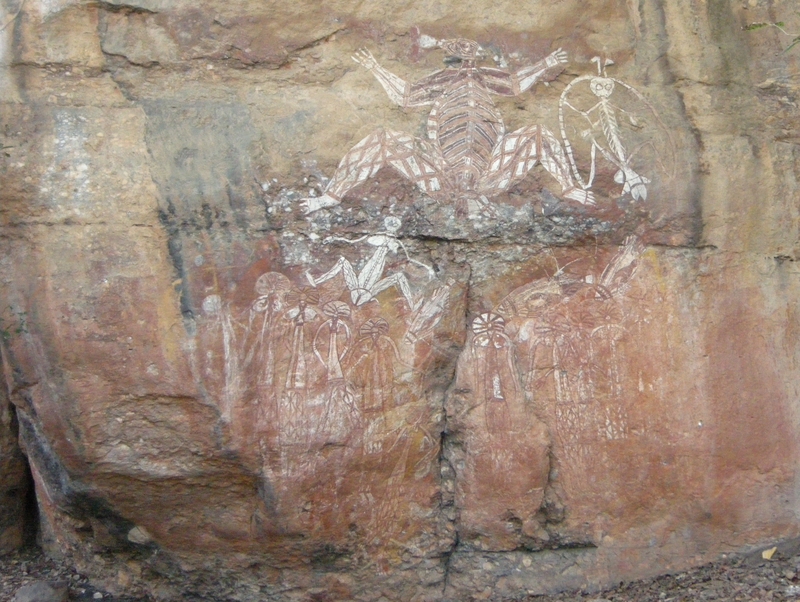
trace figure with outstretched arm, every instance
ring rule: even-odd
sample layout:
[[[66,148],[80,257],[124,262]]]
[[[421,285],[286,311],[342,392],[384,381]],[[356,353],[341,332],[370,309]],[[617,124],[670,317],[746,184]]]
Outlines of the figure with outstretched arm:
[[[538,162],[561,184],[563,197],[586,204],[594,204],[593,194],[573,183],[566,155],[558,139],[544,125],[529,126],[507,134],[502,118],[491,96],[516,96],[529,90],[550,70],[565,63],[568,55],[560,48],[535,64],[511,72],[494,68],[479,67],[477,63],[485,54],[480,45],[470,39],[441,40],[438,44],[450,57],[448,66],[412,84],[381,66],[368,50],[362,49],[353,56],[354,60],[372,73],[393,103],[405,108],[432,105],[427,122],[427,139],[423,140],[399,131],[380,129],[360,141],[344,156],[322,195],[302,199],[301,206],[306,213],[337,205],[350,190],[374,175],[383,167],[390,166],[428,195],[440,201],[454,202],[459,209],[479,209],[477,216],[493,215],[487,198],[506,190],[526,176]]]
[[[399,218],[389,216],[384,221],[385,231],[374,235],[365,235],[355,239],[349,239],[341,237],[332,237],[325,239],[326,243],[337,241],[353,244],[363,242],[376,248],[361,270],[357,273],[351,262],[341,256],[332,269],[316,278],[310,272],[306,273],[307,278],[314,287],[335,277],[341,273],[350,292],[352,303],[358,307],[371,300],[382,291],[394,286],[400,290],[412,311],[418,307],[419,301],[415,299],[407,278],[401,271],[382,278],[389,253],[396,253],[402,249],[408,262],[415,264],[426,269],[431,277],[435,276],[433,268],[410,257],[404,244],[396,236],[402,224]]]

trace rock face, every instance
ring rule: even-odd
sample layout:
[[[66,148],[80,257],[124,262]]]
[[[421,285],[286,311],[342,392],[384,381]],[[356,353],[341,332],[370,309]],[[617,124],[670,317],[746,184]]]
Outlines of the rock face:
[[[66,555],[110,591],[153,594],[157,599],[308,600],[478,600],[587,588],[685,567],[733,549],[800,533],[798,486],[798,228],[798,49],[787,49],[800,24],[789,0],[704,3],[606,0],[520,3],[443,2],[395,8],[379,2],[347,3],[101,2],[4,1],[0,35],[0,258],[3,391],[0,395],[0,552],[20,543],[27,458],[35,485],[42,543],[53,553]]]
[[[28,479],[24,457],[18,445],[17,438],[18,432],[14,413],[11,406],[7,388],[3,387],[0,391],[0,496],[2,512],[0,516],[0,553],[6,553],[19,547],[23,544],[26,526],[26,502],[28,491]]]

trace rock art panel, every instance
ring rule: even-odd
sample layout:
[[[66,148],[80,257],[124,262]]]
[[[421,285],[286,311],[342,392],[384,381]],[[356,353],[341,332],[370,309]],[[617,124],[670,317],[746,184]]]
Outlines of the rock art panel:
[[[550,276],[537,278],[511,291],[495,307],[472,318],[467,350],[460,359],[458,381],[448,404],[448,427],[460,444],[449,449],[449,461],[455,468],[457,486],[456,503],[461,509],[461,538],[472,538],[478,548],[511,550],[523,545],[535,548],[547,547],[551,536],[545,529],[564,520],[565,506],[570,513],[571,493],[583,490],[588,478],[596,471],[604,471],[594,442],[626,438],[629,427],[620,364],[625,361],[617,348],[630,323],[622,303],[643,248],[637,239],[631,236],[598,272],[577,276],[560,267]],[[587,260],[578,255],[570,263]]]
[[[383,68],[366,48],[352,58],[371,72],[382,86],[392,102],[402,107],[432,105],[427,122],[427,142],[399,132],[381,130],[360,141],[343,158],[321,197],[306,198],[302,203],[306,213],[338,204],[346,193],[388,164],[426,193],[435,198],[458,201],[460,215],[493,214],[488,199],[524,177],[537,163],[541,163],[562,187],[565,197],[583,203],[593,203],[592,195],[574,186],[562,146],[552,132],[542,126],[529,126],[507,134],[500,114],[491,99],[491,95],[516,96],[528,91],[546,71],[567,61],[567,54],[559,49],[540,62],[512,73],[477,66],[477,61],[486,54],[477,42],[464,39],[433,41],[447,53],[453,65],[410,84]]]
[[[456,508],[460,511],[460,539],[488,549],[515,549],[522,544],[541,548],[550,538],[546,523],[564,521],[563,500],[579,490],[597,464],[597,450],[586,440],[626,438],[628,428],[617,346],[626,329],[619,304],[643,247],[637,238],[631,235],[600,272],[566,276],[560,267],[553,276],[537,278],[505,294],[500,303],[472,317],[450,406],[448,428],[459,440],[445,452],[454,471]],[[411,84],[383,68],[368,50],[361,49],[352,59],[373,74],[394,104],[404,107],[431,105],[427,123],[427,141],[386,128],[366,136],[345,155],[320,196],[308,196],[300,202],[305,214],[338,206],[349,192],[389,165],[431,199],[454,205],[457,218],[495,221],[498,215],[491,198],[521,180],[540,162],[561,186],[564,199],[588,206],[596,204],[593,192],[599,159],[615,170],[612,181],[617,196],[645,202],[655,169],[663,180],[674,177],[674,147],[668,132],[652,105],[633,87],[606,74],[613,61],[596,58],[598,76],[577,76],[562,91],[559,103],[560,139],[543,125],[527,126],[508,134],[491,96],[516,96],[530,89],[548,70],[568,62],[561,48],[536,64],[513,71],[477,66],[486,53],[476,41],[458,38],[438,41],[423,35],[422,44],[444,50],[449,66]],[[433,274],[431,267],[411,258],[396,234],[401,220],[390,216],[379,233],[356,238],[328,237],[323,241],[373,248],[358,269],[343,255],[326,271],[305,273],[312,288],[294,292],[286,318],[294,325],[283,335],[290,339],[282,411],[295,418],[273,418],[282,439],[319,430],[322,437],[346,433],[355,410],[386,406],[398,393],[392,384],[393,361],[406,355],[389,335],[392,320],[373,319],[358,326],[352,319],[380,292],[391,289],[402,298],[407,311],[417,312],[425,302],[414,293],[405,271],[385,272],[386,256],[401,251],[410,266]],[[305,391],[315,368],[330,389],[314,424],[297,424],[299,391]],[[350,302],[320,296],[329,281],[341,278]],[[362,387],[360,409],[353,390],[358,384]],[[590,537],[583,531],[558,537]],[[502,280],[493,287],[493,294],[501,293]],[[634,131],[619,124],[623,116]],[[411,341],[415,335],[407,332],[402,341]],[[343,378],[350,360],[350,380]],[[602,182],[605,197],[610,183]],[[309,345],[314,356],[302,353]],[[580,251],[569,263],[581,260]],[[559,472],[557,485],[550,477]],[[577,135],[584,143],[570,141]]]
[[[143,2],[121,5],[29,1],[5,7],[20,14],[2,31],[0,161],[0,307],[28,314],[28,331],[1,348],[12,411],[0,415],[0,453],[14,459],[15,418],[39,497],[42,540],[123,593],[152,593],[156,598],[410,600],[512,598],[570,587],[588,588],[701,562],[729,548],[797,532],[796,493],[796,256],[794,58],[740,27],[774,20],[786,2],[732,7],[607,1],[485,5],[467,3],[398,8],[379,3],[270,6]]]
[[[538,164],[561,186],[558,195],[577,209],[596,205],[596,190],[602,193],[602,216],[612,207],[647,199],[648,185],[675,187],[676,143],[652,103],[630,84],[607,75],[607,69],[614,61],[593,57],[599,74],[577,76],[569,82],[558,100],[558,134],[544,124],[525,126],[508,133],[502,116],[493,99],[524,95],[547,76],[551,78],[568,63],[568,54],[560,48],[534,64],[511,70],[478,65],[490,54],[475,41],[461,38],[438,40],[422,34],[418,45],[422,48],[439,48],[445,52],[447,67],[411,83],[382,67],[368,49],[361,49],[351,58],[375,76],[393,104],[406,108],[429,106],[425,139],[384,127],[363,138],[345,154],[330,179],[325,178],[321,193],[304,197],[299,204],[306,214],[339,205],[347,194],[374,177],[387,166],[435,203],[454,208],[456,217],[493,222],[500,217],[495,198],[507,193],[523,181]],[[547,214],[547,205],[559,200],[544,198],[541,211]],[[620,213],[610,219],[608,230],[614,230],[613,220],[622,221]],[[639,217],[640,226],[651,227]]]
[[[457,321],[464,311],[464,275],[419,259],[401,238],[402,220],[389,215],[377,231],[360,235],[315,237],[307,249],[314,259],[279,271],[249,268],[232,295],[211,294],[204,297],[198,322],[196,368],[212,398],[217,400],[223,428],[230,431],[234,449],[260,476],[273,513],[259,528],[271,533],[302,536],[317,544],[371,551],[366,560],[388,562],[387,551],[406,545],[439,553],[448,540],[445,525],[431,503],[438,497],[442,390],[453,364],[452,340],[458,340]]]

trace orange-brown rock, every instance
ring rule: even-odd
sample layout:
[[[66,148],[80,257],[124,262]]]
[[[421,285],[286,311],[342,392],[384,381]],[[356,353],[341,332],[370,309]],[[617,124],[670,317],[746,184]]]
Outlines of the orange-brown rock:
[[[109,590],[157,597],[253,600],[479,600],[599,586],[697,564],[727,551],[798,534],[798,278],[798,47],[787,50],[800,26],[790,1],[485,3],[457,2],[401,7],[376,2],[222,3],[7,1],[0,9],[0,340],[4,381],[0,398],[0,553],[21,543],[28,462],[39,512],[39,539],[51,553],[67,556]]]
[[[0,495],[2,514],[0,514],[0,554],[7,553],[23,545],[27,525],[26,506],[29,482],[25,467],[25,459],[18,445],[16,420],[9,399],[7,386],[3,386],[0,390]],[[9,336],[11,331],[5,330],[4,335]]]

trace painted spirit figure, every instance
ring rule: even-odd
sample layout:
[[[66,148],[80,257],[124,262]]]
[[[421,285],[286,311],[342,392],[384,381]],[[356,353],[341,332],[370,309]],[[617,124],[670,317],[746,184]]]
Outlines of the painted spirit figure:
[[[506,332],[506,323],[503,317],[493,312],[487,312],[481,314],[472,321],[473,336],[472,343],[472,353],[476,361],[475,382],[475,389],[479,399],[485,403],[485,411],[487,430],[491,433],[507,432],[511,426],[509,422],[508,396],[514,401],[519,393],[518,375],[513,361],[513,342]]]
[[[634,163],[652,169],[656,165],[650,165],[650,159],[655,159],[659,169],[669,176],[674,166],[673,147],[669,131],[660,119],[654,108],[639,91],[626,83],[608,76],[605,68],[614,64],[612,60],[595,57],[591,60],[597,65],[597,75],[583,75],[573,80],[563,91],[559,103],[559,115],[560,129],[572,173],[582,188],[587,189],[593,185],[596,172],[596,160],[598,151],[604,159],[617,168],[614,178],[615,182],[623,185],[622,195],[628,194],[635,200],[646,200],[650,179],[634,171]],[[583,151],[588,143],[591,158],[587,178],[582,177],[575,158],[573,143],[568,136],[570,132],[579,135],[583,142]],[[645,149],[650,149],[650,153],[641,153]],[[623,129],[623,125],[628,125],[627,131]],[[587,88],[592,95],[585,94]],[[626,109],[619,103],[625,103]]]
[[[361,50],[352,58],[371,72],[383,87],[392,102],[403,107],[432,105],[427,122],[428,141],[422,140],[405,133],[382,129],[371,134],[355,145],[343,158],[322,196],[303,199],[301,207],[308,213],[338,204],[351,189],[373,176],[384,166],[391,166],[425,193],[442,201],[455,201],[460,212],[494,213],[487,197],[497,195],[522,179],[539,161],[561,186],[564,197],[586,204],[594,204],[592,193],[574,184],[565,152],[556,136],[542,125],[528,126],[507,134],[502,118],[493,101],[491,95],[516,96],[528,90],[550,69],[566,62],[567,54],[560,49],[535,64],[513,72],[476,66],[485,53],[476,42],[464,39],[440,40],[438,44],[452,59],[449,66],[414,83],[409,83],[381,67],[369,51]]]
[[[371,300],[382,291],[393,286],[397,287],[402,293],[411,311],[416,310],[421,300],[416,301],[407,278],[401,271],[382,278],[389,252],[396,253],[402,248],[408,262],[413,263],[427,270],[431,278],[435,275],[431,267],[411,258],[402,242],[396,236],[403,222],[398,218],[389,216],[384,221],[385,231],[376,234],[363,236],[353,240],[340,237],[328,237],[324,242],[340,241],[350,244],[354,244],[364,241],[376,249],[358,274],[346,258],[340,257],[335,266],[325,274],[315,277],[308,272],[306,274],[308,280],[314,287],[342,273],[347,287],[351,294],[352,303],[356,306],[360,306]]]

